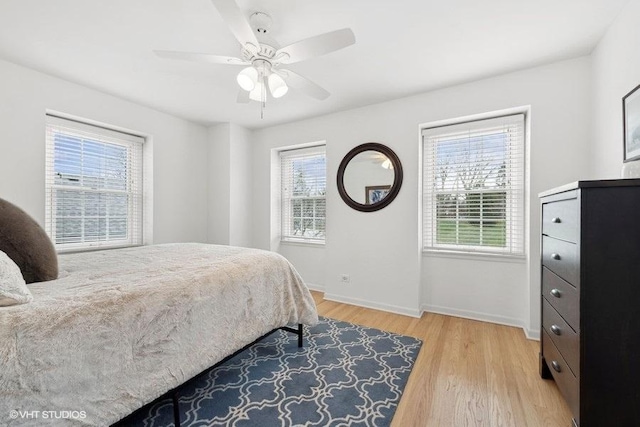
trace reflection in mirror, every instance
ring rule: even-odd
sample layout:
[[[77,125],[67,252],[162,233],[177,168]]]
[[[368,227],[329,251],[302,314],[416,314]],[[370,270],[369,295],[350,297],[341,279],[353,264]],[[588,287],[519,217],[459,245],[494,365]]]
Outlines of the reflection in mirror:
[[[344,174],[344,185],[346,192],[351,199],[358,203],[368,205],[377,203],[384,199],[388,194],[394,181],[394,173],[393,166],[389,158],[382,153],[374,150],[368,150],[360,153],[351,159],[346,168]]]

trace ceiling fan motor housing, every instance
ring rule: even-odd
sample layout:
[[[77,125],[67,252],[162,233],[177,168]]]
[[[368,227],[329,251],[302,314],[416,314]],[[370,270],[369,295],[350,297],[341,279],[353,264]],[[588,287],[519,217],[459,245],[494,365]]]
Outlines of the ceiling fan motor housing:
[[[272,59],[274,58],[277,49],[272,46],[266,44],[260,43],[260,47],[255,47],[252,45],[247,45],[242,48],[242,54],[244,59],[248,62],[254,63],[257,60],[263,60],[272,63]]]
[[[251,26],[257,33],[262,34],[267,34],[271,28],[272,22],[272,18],[267,14],[263,12],[254,12],[250,17],[250,22]]]

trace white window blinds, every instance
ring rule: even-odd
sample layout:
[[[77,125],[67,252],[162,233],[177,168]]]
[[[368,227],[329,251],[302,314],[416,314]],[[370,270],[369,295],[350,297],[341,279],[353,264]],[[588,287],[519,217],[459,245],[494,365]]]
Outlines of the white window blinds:
[[[142,244],[143,218],[142,152],[143,138],[83,123],[47,115],[46,134],[46,202],[45,229],[59,251],[93,248],[129,246]]]
[[[524,256],[524,244],[525,150],[525,117],[523,113],[507,116],[431,128],[423,130],[423,250],[443,250]]]
[[[317,146],[308,148],[289,150],[280,152],[281,168],[281,220],[282,240],[316,243],[321,243],[325,241],[326,219],[326,163],[325,146]]]

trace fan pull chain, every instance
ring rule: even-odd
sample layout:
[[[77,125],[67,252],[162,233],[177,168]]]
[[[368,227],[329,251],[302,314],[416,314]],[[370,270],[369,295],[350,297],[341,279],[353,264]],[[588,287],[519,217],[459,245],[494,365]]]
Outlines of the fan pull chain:
[[[260,73],[260,78],[262,85],[261,84],[260,105],[260,116],[262,120],[264,117],[264,110],[266,107],[266,93],[265,89],[266,79],[265,63],[263,61],[262,65],[262,69]]]
[[[265,78],[264,65],[263,66],[262,80],[261,95],[261,119],[265,118],[264,117],[264,110],[266,107],[266,83],[267,83]]]

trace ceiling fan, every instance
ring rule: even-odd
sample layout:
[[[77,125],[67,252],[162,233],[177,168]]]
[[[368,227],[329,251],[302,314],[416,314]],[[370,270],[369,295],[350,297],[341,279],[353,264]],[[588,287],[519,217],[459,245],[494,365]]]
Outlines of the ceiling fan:
[[[354,159],[358,159],[358,161],[365,162],[369,162],[375,165],[378,165],[386,169],[393,169],[393,164],[389,158],[383,153],[372,150],[367,150],[357,155]]]
[[[302,40],[281,48],[268,34],[272,21],[268,14],[260,12],[253,13],[248,21],[234,0],[212,0],[212,2],[241,46],[241,58],[209,54],[159,50],[154,51],[158,57],[239,66],[245,66],[237,76],[237,81],[241,89],[238,98],[238,102],[258,101],[265,105],[268,93],[274,98],[279,98],[286,94],[291,87],[319,100],[324,100],[330,95],[328,91],[304,77],[283,67],[284,66],[326,54],[354,44],[355,36],[351,29],[346,28],[333,31]]]

